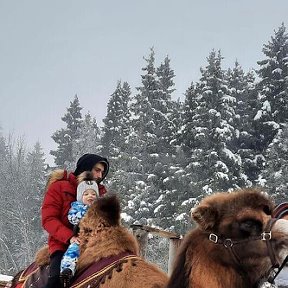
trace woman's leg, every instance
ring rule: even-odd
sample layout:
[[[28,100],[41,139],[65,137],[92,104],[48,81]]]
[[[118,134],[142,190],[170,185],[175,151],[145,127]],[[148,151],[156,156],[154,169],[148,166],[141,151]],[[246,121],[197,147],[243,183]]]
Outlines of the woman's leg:
[[[64,252],[62,251],[56,251],[50,256],[49,273],[48,281],[45,287],[46,288],[61,288],[62,286],[60,280],[60,266],[61,260],[63,256]]]

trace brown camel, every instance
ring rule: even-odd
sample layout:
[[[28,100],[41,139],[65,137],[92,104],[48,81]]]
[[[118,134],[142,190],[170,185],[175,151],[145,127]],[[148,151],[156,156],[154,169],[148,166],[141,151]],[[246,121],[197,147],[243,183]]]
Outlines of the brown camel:
[[[180,249],[167,288],[255,288],[267,278],[271,267],[280,264],[288,253],[288,220],[281,220],[273,221],[271,215],[274,205],[270,198],[263,192],[253,189],[247,189],[228,193],[219,193],[206,197],[192,212],[192,217],[198,226],[186,235]]]
[[[101,198],[92,205],[80,223],[81,254],[78,264],[79,272],[94,263],[111,257],[129,252],[132,256],[127,256],[126,261],[119,260],[120,264],[112,269],[102,280],[101,288],[139,288],[143,287],[150,288],[165,287],[168,280],[168,276],[156,266],[146,261],[138,256],[139,250],[137,241],[133,235],[125,228],[120,223],[120,207],[119,202],[116,196],[106,197]],[[81,286],[71,286],[74,287],[83,287]]]

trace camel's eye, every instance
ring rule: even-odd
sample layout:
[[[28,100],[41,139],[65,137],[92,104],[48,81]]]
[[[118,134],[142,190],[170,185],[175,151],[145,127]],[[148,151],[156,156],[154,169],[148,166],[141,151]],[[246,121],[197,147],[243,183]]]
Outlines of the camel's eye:
[[[242,233],[246,236],[257,235],[260,233],[261,233],[263,225],[262,224],[260,221],[253,219],[245,219],[247,220],[243,220],[240,224],[240,229]]]
[[[271,215],[272,213],[272,212],[269,206],[267,205],[266,204],[263,208],[263,212],[267,215]]]

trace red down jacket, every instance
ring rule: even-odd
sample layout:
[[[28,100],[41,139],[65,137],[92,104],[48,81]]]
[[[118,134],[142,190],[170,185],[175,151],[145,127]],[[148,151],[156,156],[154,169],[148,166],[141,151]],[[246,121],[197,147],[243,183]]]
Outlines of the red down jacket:
[[[68,222],[68,212],[71,206],[71,202],[76,201],[77,180],[76,176],[70,172],[68,176],[66,171],[62,170],[58,170],[54,175],[58,173],[53,181],[53,171],[49,181],[46,192],[41,209],[42,223],[43,228],[47,231],[49,235],[48,239],[49,253],[51,254],[58,250],[62,251],[66,251],[68,247],[70,238],[73,236],[73,229],[72,225]],[[98,184],[99,188],[99,195],[101,196],[105,194],[106,190],[105,186]],[[62,171],[62,177],[59,177],[59,173]]]

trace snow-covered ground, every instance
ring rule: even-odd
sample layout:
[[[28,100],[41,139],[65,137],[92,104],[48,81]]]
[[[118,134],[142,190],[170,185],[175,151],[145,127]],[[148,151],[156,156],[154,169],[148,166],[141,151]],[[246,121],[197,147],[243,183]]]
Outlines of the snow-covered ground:
[[[0,282],[7,282],[11,281],[13,277],[12,276],[8,276],[6,275],[0,274]]]

